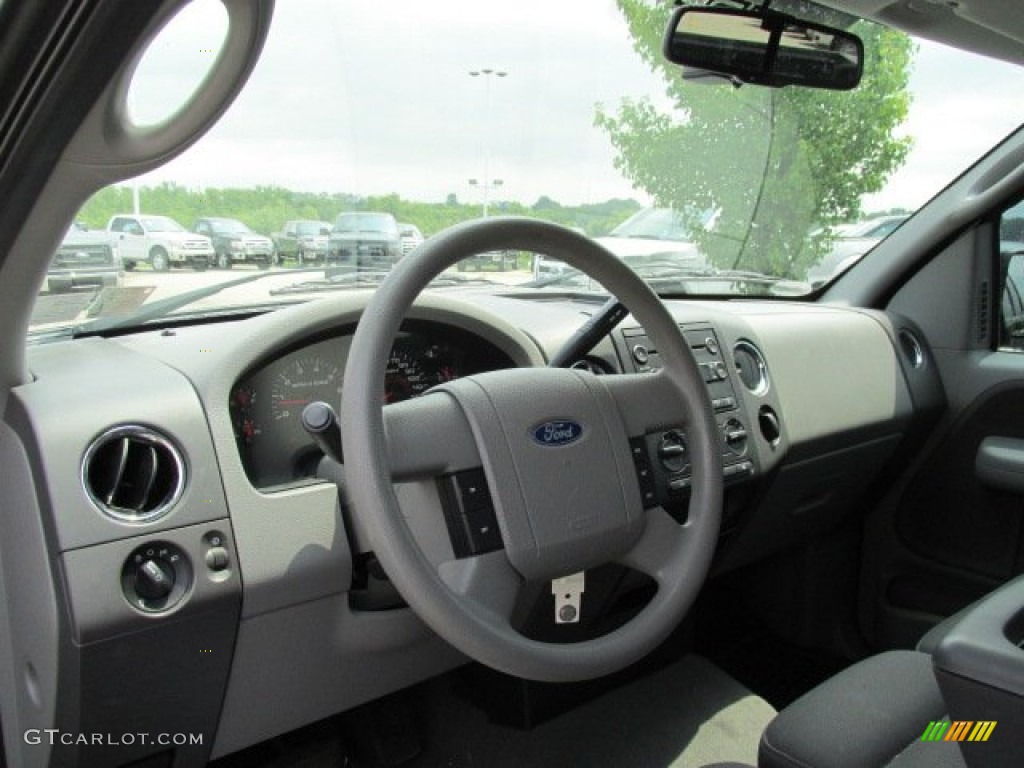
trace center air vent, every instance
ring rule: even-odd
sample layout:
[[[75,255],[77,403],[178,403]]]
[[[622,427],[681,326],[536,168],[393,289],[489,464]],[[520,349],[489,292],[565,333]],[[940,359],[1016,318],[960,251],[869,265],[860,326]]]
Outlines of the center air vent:
[[[167,437],[147,428],[133,424],[112,429],[99,437],[91,444],[83,460],[82,478],[85,489],[91,499],[103,513],[120,521],[137,523],[150,521],[166,513],[181,496],[185,483],[185,465],[180,453]]]
[[[572,363],[569,367],[573,369],[587,371],[595,375],[604,375],[611,372],[606,362],[594,357],[588,356]]]

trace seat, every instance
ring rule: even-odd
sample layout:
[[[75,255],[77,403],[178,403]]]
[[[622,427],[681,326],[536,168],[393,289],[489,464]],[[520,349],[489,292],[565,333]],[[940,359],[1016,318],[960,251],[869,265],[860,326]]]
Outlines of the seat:
[[[915,651],[890,651],[862,660],[805,694],[778,714],[762,735],[758,755],[758,768],[961,768],[967,765],[962,750],[966,751],[973,765],[1020,765],[1016,740],[980,743],[921,740],[930,722],[949,718],[950,710],[979,720],[998,721],[1004,733],[1017,733],[1024,721],[1019,708],[1024,699],[1024,655],[1020,650],[1024,633],[1021,608],[1024,603],[1024,575],[1020,575],[938,624],[921,638]],[[943,697],[937,675],[948,698]]]
[[[941,694],[935,675],[932,656],[946,637],[968,616],[983,607],[998,592],[1024,589],[1023,575],[1010,582],[1001,589],[974,602],[936,625],[919,640],[916,651],[890,651],[862,660],[813,689],[779,713],[762,734],[758,759],[759,768],[875,768],[881,766],[904,768],[960,768],[967,765],[956,742],[925,742],[920,739],[930,722],[947,718],[949,709]]]
[[[759,768],[878,768],[882,766],[905,768],[961,768],[966,765],[956,742],[923,742],[921,738],[929,722],[946,718],[947,710],[933,673],[931,655],[918,651],[890,651],[867,658],[831,678],[786,707],[767,727],[761,739],[758,760]]]

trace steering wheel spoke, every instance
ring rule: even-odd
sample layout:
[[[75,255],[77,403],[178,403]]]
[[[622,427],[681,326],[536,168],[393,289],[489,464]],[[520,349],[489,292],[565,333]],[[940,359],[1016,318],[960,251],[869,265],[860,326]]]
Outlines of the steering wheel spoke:
[[[457,402],[445,392],[433,392],[415,399],[389,405],[383,411],[388,460],[392,480],[396,482],[417,477],[446,475],[481,465],[481,460],[469,425]]]
[[[443,582],[457,595],[473,605],[475,609],[508,625],[513,613],[523,580],[509,562],[503,550],[444,562],[438,568],[438,573]]]
[[[601,381],[612,395],[619,409],[628,434],[632,437],[641,436],[648,433],[684,425],[692,420],[689,407],[664,371],[655,373],[631,374],[602,377]],[[704,393],[695,393],[699,396]]]
[[[669,570],[668,566],[679,552],[687,546],[688,529],[686,525],[681,525],[660,506],[647,510],[647,521],[643,534],[633,547],[618,560],[620,564],[633,568],[649,576],[657,582],[659,589],[668,586],[674,578],[678,578],[678,573]]]

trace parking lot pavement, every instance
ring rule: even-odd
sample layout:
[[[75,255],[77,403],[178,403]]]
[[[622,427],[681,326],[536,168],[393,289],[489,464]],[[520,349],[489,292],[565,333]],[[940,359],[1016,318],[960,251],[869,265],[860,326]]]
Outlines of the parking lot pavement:
[[[258,268],[235,268],[230,270],[217,270],[211,269],[199,272],[187,269],[156,272],[146,269],[138,269],[125,273],[124,285],[128,287],[151,286],[155,288],[149,300],[157,300],[203,287],[226,282],[259,272]],[[270,272],[286,272],[287,270],[275,267]]]

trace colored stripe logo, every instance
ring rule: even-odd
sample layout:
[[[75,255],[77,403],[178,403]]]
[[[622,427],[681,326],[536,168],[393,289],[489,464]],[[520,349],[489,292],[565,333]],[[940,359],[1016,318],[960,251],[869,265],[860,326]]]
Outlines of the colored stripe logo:
[[[998,721],[931,721],[921,737],[921,741],[983,742],[988,741]]]

